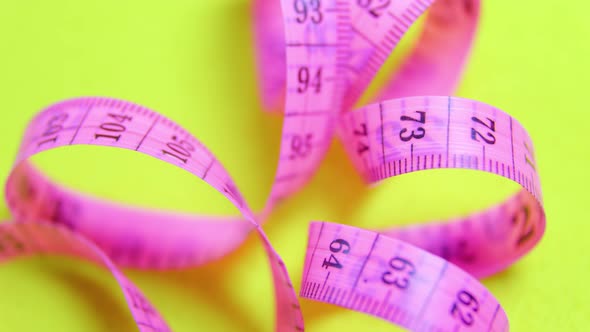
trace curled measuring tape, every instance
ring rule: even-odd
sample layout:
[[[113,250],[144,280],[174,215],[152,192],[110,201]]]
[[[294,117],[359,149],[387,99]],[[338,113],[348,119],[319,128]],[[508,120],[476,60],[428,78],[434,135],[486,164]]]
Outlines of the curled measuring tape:
[[[494,173],[519,183],[524,188],[505,202],[486,211],[464,218],[435,224],[371,231],[333,223],[316,222],[311,224],[300,296],[371,314],[415,331],[508,331],[508,319],[500,304],[476,279],[502,270],[530,250],[541,239],[546,222],[531,140],[522,126],[506,113],[488,105],[463,98],[423,96],[451,94],[470,47],[479,14],[479,0],[447,0],[433,4],[416,47],[374,103],[347,113],[410,25],[431,5],[431,1],[345,0],[258,0],[254,4],[263,103],[272,109],[284,102],[284,123],[278,167],[271,193],[262,212],[251,211],[227,171],[207,148],[176,123],[144,107],[110,98],[78,98],[51,105],[32,119],[26,130],[14,167],[6,183],[6,198],[14,221],[0,224],[0,256],[5,260],[15,256],[42,253],[69,254],[107,267],[118,281],[140,331],[169,331],[165,321],[138,289],[117,268],[169,269],[198,265],[222,257],[239,246],[250,232],[256,231],[264,244],[274,280],[277,331],[302,331],[304,327],[299,302],[284,264],[260,226],[278,203],[304,186],[315,172],[336,133],[343,142],[356,168],[369,183],[411,172],[439,168],[468,168]],[[138,209],[84,196],[51,182],[28,161],[31,156],[49,149],[77,144],[98,145],[129,149],[152,156],[191,172],[221,193],[241,212],[242,217],[217,218]],[[444,250],[452,242],[463,254],[448,257]]]

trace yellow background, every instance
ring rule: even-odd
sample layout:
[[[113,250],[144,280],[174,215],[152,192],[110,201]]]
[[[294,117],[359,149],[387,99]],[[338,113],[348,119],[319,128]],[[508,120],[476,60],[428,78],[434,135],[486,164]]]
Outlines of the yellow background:
[[[245,0],[97,1],[2,1],[0,8],[0,177],[6,178],[27,120],[43,106],[64,98],[85,95],[102,95],[128,99],[151,107],[182,124],[210,147],[227,167],[251,205],[260,209],[268,193],[277,160],[281,118],[260,112],[252,45],[250,2]],[[547,234],[530,255],[506,271],[483,281],[506,309],[514,331],[587,331],[590,315],[587,280],[590,275],[590,260],[588,256],[587,165],[590,160],[588,142],[590,115],[584,100],[588,95],[590,64],[588,5],[586,1],[497,1],[485,1],[481,27],[472,57],[458,95],[492,103],[513,115],[524,124],[535,141],[548,218]],[[365,187],[350,165],[339,144],[335,145],[313,182],[274,213],[265,230],[285,260],[298,289],[309,220],[320,219],[367,227],[401,224],[472,212],[504,198],[516,187],[496,177],[463,171],[431,171],[399,177],[372,189]],[[72,259],[44,257],[18,260],[0,266],[0,331],[134,331],[134,324],[112,277],[101,269]],[[130,271],[126,274],[142,288],[175,331],[271,331],[274,318],[268,267],[258,240],[253,236],[242,248],[225,259],[202,268],[160,273]],[[77,147],[48,152],[35,159],[51,176],[77,189],[128,203],[187,211],[227,214],[236,212],[212,190],[186,173],[142,155],[102,148]],[[392,331],[391,325],[378,319],[331,306],[301,300],[308,331]],[[0,218],[10,218],[6,206],[0,202]]]

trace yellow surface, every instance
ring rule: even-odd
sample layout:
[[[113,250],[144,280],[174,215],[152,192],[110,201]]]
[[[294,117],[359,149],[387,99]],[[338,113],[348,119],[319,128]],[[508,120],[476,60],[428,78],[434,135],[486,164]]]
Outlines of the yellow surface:
[[[261,113],[256,91],[249,0],[190,1],[186,0],[158,1],[7,1],[0,1],[0,177],[6,178],[27,120],[43,106],[64,98],[83,95],[103,95],[128,99],[149,106],[184,125],[214,151],[234,177],[252,206],[261,207],[270,187],[277,158],[281,118]],[[546,236],[532,253],[505,272],[483,281],[507,310],[513,331],[588,331],[590,315],[587,286],[590,268],[586,244],[590,226],[586,202],[588,177],[584,171],[590,159],[588,144],[590,114],[583,100],[588,95],[590,22],[585,0],[563,1],[487,1],[477,44],[458,95],[488,102],[507,111],[523,123],[535,141],[548,217]],[[309,220],[322,219],[366,227],[401,224],[475,211],[505,197],[515,187],[495,177],[466,172],[426,172],[399,177],[373,189],[366,188],[355,174],[339,145],[335,145],[314,181],[303,192],[279,207],[266,227],[271,240],[282,255],[298,289]],[[0,266],[0,331],[134,331],[134,325],[111,275],[92,265],[64,258],[44,257],[14,261]],[[257,239],[252,237],[241,249],[222,261],[198,269],[161,273],[127,271],[129,275],[144,291],[176,331],[271,331],[274,318],[268,267]],[[56,179],[75,188],[128,203],[197,212],[234,213],[233,209],[209,188],[183,172],[141,155],[102,148],[77,147],[49,152],[34,159]],[[384,321],[335,307],[302,300],[308,331],[395,331]],[[10,218],[5,206],[0,202],[0,218]]]

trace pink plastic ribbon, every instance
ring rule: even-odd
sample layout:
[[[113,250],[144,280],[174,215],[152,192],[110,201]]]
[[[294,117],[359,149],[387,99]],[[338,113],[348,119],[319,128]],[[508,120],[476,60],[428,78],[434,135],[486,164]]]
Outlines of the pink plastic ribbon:
[[[40,112],[28,125],[14,167],[6,183],[6,198],[14,221],[0,224],[0,257],[7,259],[21,255],[48,253],[72,255],[107,267],[118,281],[140,331],[166,331],[170,329],[148,300],[123,275],[116,266],[149,269],[166,269],[196,266],[224,256],[238,247],[252,230],[257,232],[265,246],[275,285],[276,331],[302,331],[304,327],[298,299],[283,262],[260,226],[276,205],[302,188],[316,172],[335,134],[341,139],[358,171],[369,183],[411,172],[440,168],[465,168],[493,173],[519,183],[523,189],[505,202],[466,218],[403,228],[370,231],[332,223],[312,222],[300,296],[364,312],[416,331],[508,331],[508,318],[498,302],[476,279],[503,270],[535,246],[544,233],[545,220],[540,187],[531,140],[522,126],[506,113],[482,103],[460,98],[421,95],[450,95],[459,78],[476,29],[480,5],[478,0],[441,0],[432,6],[415,48],[373,103],[348,113],[405,32],[432,3],[426,0],[285,0],[281,1],[257,0],[254,7],[262,100],[269,110],[281,108],[285,118],[276,177],[266,205],[261,212],[252,211],[223,166],[207,148],[178,124],[144,107],[126,101],[104,98],[79,98],[57,103]],[[139,209],[88,197],[59,186],[41,174],[27,159],[45,150],[78,144],[107,146],[128,149],[147,154],[181,168],[202,179],[226,197],[241,212],[241,217],[212,217]]]

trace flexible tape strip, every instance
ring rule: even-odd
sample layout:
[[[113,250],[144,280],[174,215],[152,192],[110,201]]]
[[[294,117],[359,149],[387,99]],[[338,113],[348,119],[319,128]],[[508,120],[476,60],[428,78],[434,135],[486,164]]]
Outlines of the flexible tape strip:
[[[490,293],[474,278],[459,268],[440,258],[399,240],[376,233],[348,226],[328,223],[313,223],[310,228],[309,244],[306,259],[305,273],[300,296],[338,305],[354,310],[371,314],[415,331],[460,331],[466,329],[478,331],[507,331],[508,320],[505,313]]]
[[[342,14],[348,11],[347,3],[339,1],[324,2],[326,11],[322,16],[321,24],[315,24],[310,16],[308,24],[301,24],[297,21],[300,14],[286,1],[284,20],[288,28],[286,38],[290,45],[287,54],[290,58],[288,70],[297,76],[298,70],[312,64],[321,65],[323,75],[334,78],[326,81],[319,93],[311,89],[300,91],[297,81],[291,80],[287,90],[286,111],[278,170],[268,203],[258,219],[265,220],[275,203],[302,187],[313,174],[329,145],[340,100],[341,64],[345,59],[341,54],[346,45],[339,42],[345,30],[341,26],[347,23],[347,16]],[[35,191],[51,192],[55,198],[51,200],[41,199],[45,209],[35,209],[46,214],[36,217],[47,217],[47,213],[54,213],[63,207],[77,205],[79,210],[100,211],[119,221],[116,226],[106,229],[96,222],[97,217],[90,213],[80,214],[76,217],[78,228],[85,235],[97,240],[99,245],[114,257],[123,259],[117,263],[141,268],[151,266],[144,261],[134,260],[138,246],[143,245],[141,250],[153,260],[159,261],[162,268],[202,264],[229,252],[240,244],[250,229],[242,223],[232,223],[236,218],[220,219],[229,229],[230,236],[222,244],[214,246],[217,250],[197,250],[209,248],[212,236],[203,241],[203,247],[196,246],[192,252],[185,254],[183,262],[176,262],[161,258],[167,254],[158,247],[150,246],[149,237],[142,231],[132,233],[130,221],[143,219],[147,213],[126,210],[126,220],[109,213],[109,209],[99,209],[100,202],[83,200],[60,189],[54,185],[45,185],[46,181],[38,182],[29,181],[29,185],[35,184],[48,189]],[[220,166],[204,148],[203,157],[195,155],[194,145],[201,145],[195,141],[185,142],[189,134],[183,131],[179,133],[171,133],[163,144],[167,146],[168,157],[184,163],[191,154],[205,167],[201,174],[211,173]],[[55,144],[60,129],[79,125],[85,115],[81,115],[72,123],[66,123],[61,114],[55,114],[56,118],[40,124],[40,128],[29,127],[25,140],[36,133],[46,133],[47,144]],[[123,126],[128,132],[151,133],[161,125],[156,119],[146,118],[131,131],[125,118],[118,118],[122,121],[114,126]],[[119,141],[118,133],[110,134],[106,131],[98,136],[108,144],[109,139],[119,146],[137,149],[138,142]],[[219,218],[193,216],[183,221],[194,220],[209,229],[216,229],[222,225]],[[238,207],[245,204],[228,175],[225,187],[221,190],[227,192]],[[131,232],[137,245],[118,244],[115,249],[110,239],[127,237]],[[169,215],[159,215],[155,217],[148,217],[150,225],[158,228],[167,226],[165,218]],[[195,234],[200,228],[178,220],[179,229],[193,231],[184,234]],[[15,172],[24,174],[34,172],[30,166],[23,166]],[[320,39],[330,47],[320,47],[320,52],[315,51]],[[177,232],[184,244],[188,239],[181,231]],[[137,106],[124,104],[120,107],[128,107],[132,113]],[[109,129],[122,130],[118,128],[108,127],[116,118],[105,124]],[[147,114],[152,114],[146,110],[140,109]],[[42,179],[40,175],[31,178]],[[202,234],[198,239],[207,236]],[[175,130],[181,129],[175,125]]]
[[[266,208],[270,210],[276,202],[293,194],[305,184],[315,173],[329,146],[333,136],[336,116],[341,112],[342,96],[345,87],[343,67],[346,63],[346,59],[349,21],[348,12],[348,2],[336,0],[309,3],[309,8],[300,0],[295,2],[289,1],[282,1],[285,25],[286,67],[287,85],[283,128],[279,159],[275,179]],[[308,84],[300,85],[301,77],[307,77]],[[307,9],[303,12],[298,4],[304,4]]]
[[[91,239],[96,233],[101,241],[100,245],[108,252],[131,240],[132,250],[131,263],[140,267],[170,266],[169,259],[182,250],[189,254],[196,254],[195,248],[223,252],[236,246],[242,238],[228,238],[218,244],[208,241],[209,249],[191,241],[176,242],[187,238],[165,224],[161,216],[152,219],[146,212],[147,227],[136,227],[115,213],[119,212],[111,206],[77,198],[78,206],[73,215],[59,215],[62,219],[47,219],[70,197],[61,195],[60,191],[48,192],[41,189],[50,188],[42,177],[32,179],[27,176],[33,167],[25,160],[37,153],[61,146],[81,144],[102,145],[128,149],[151,155],[188,171],[206,182],[226,197],[242,214],[246,221],[239,220],[232,224],[223,223],[217,224],[198,222],[186,222],[182,227],[190,234],[204,233],[214,237],[227,228],[246,229],[242,223],[249,223],[249,230],[255,229],[261,237],[268,256],[275,286],[275,301],[277,314],[276,331],[303,330],[303,322],[297,298],[283,262],[270,243],[227,172],[210,152],[195,138],[175,123],[156,113],[140,106],[119,100],[100,98],[81,98],[58,103],[41,112],[31,121],[23,139],[14,171],[9,176],[6,193],[7,201],[15,220],[23,222],[43,222],[52,221],[62,225],[64,220],[72,221],[66,225],[81,234],[79,220],[87,226],[94,222],[94,233],[83,233]],[[150,327],[135,319],[141,331],[153,331]],[[138,219],[137,211],[131,209],[127,215]],[[49,208],[44,204],[47,197],[54,199]],[[149,256],[157,247],[161,248],[158,256]],[[101,228],[107,236],[100,236]],[[158,239],[156,248],[153,239]],[[124,236],[132,234],[131,239]],[[119,233],[109,232],[114,229]]]
[[[284,27],[281,5],[280,1],[262,0],[254,0],[252,12],[253,16],[255,44],[256,57],[261,100],[265,110],[271,111],[283,110],[283,102],[286,84],[285,73],[281,68],[286,68],[286,61]]]
[[[407,240],[455,263],[473,275],[481,277],[495,273],[509,265],[533,247],[544,234],[545,222],[539,180],[536,169],[532,142],[523,127],[507,114],[486,104],[459,98],[443,97],[410,97],[365,106],[362,110],[344,115],[341,119],[343,141],[358,170],[371,182],[415,171],[440,168],[464,168],[490,172],[510,179],[520,184],[525,189],[501,205],[479,215],[448,223],[413,227],[400,234],[400,228],[383,232]],[[443,251],[451,243],[455,243],[462,254],[450,256]],[[494,229],[495,236],[491,236],[490,229]]]
[[[399,70],[383,88],[378,99],[382,100],[417,95],[447,95],[452,93],[460,77],[476,31],[480,9],[480,0],[439,0],[431,7],[425,20],[422,33],[416,43],[414,50],[404,61]],[[387,56],[397,45],[404,34],[431,1],[358,1],[352,7],[352,19],[350,25],[349,58],[345,66],[348,88],[357,91],[349,97],[350,101],[347,106],[356,100]],[[257,55],[262,101],[267,110],[281,110],[280,106],[284,95],[285,79],[284,73],[275,69],[285,67],[285,45],[279,3],[272,0],[256,0],[253,7]],[[356,85],[351,87],[350,83],[355,81]]]
[[[545,219],[530,139],[521,125],[505,113],[485,104],[460,98],[440,97],[412,97],[369,105],[359,111],[343,116],[343,139],[359,170],[371,182],[415,171],[439,168],[467,168],[489,172],[517,181],[524,189],[502,205],[478,215],[456,223],[420,226],[402,233],[398,230],[384,231],[388,236],[336,224],[314,224],[311,229],[301,292],[301,296],[334,304],[380,317],[416,331],[475,329],[479,331],[503,331],[508,329],[506,314],[485,288],[457,266],[407,243],[411,242],[427,249],[429,245],[452,243],[462,244],[462,254],[449,259],[474,275],[486,276],[508,266],[532,248],[544,233]],[[385,123],[396,129],[390,133],[384,134]]]
[[[476,32],[480,10],[480,0],[436,0],[428,12],[422,33],[417,42],[415,48],[402,65],[400,69],[396,74],[385,86],[379,95],[378,100],[384,100],[403,97],[426,95],[448,95],[452,94],[460,78]]]
[[[157,227],[160,222],[170,220],[170,214],[160,213],[133,211],[125,207],[119,207],[115,213],[108,213],[109,220],[119,220],[118,227],[112,227],[105,231],[96,220],[105,219],[98,216],[86,214],[84,218],[76,217],[79,231],[91,237],[116,260],[118,264],[137,267],[145,267],[145,264],[137,264],[133,258],[138,255],[136,248],[142,246],[150,261],[160,261],[156,265],[162,268],[197,265],[221,256],[230,251],[238,245],[248,232],[248,227],[242,223],[238,224],[234,223],[235,218],[221,220],[202,217],[187,216],[181,220],[175,219],[173,228],[183,241],[178,242],[183,243],[195,239],[203,245],[195,247],[194,253],[187,253],[174,256],[185,258],[176,260],[164,259],[160,256],[167,256],[158,248],[146,248],[149,242],[145,236],[132,236],[136,240],[123,244],[118,244],[115,249],[103,244],[113,237],[130,237],[134,232],[127,231],[137,221]],[[51,185],[49,189],[36,191],[45,191],[52,192],[54,199],[43,198],[39,200],[45,205],[43,217],[49,217],[48,213],[63,218],[64,210],[71,210],[75,208],[84,210],[85,203],[80,201],[76,196],[59,189],[55,185]],[[215,246],[219,250],[198,250],[200,249],[211,248],[210,244],[212,237],[206,232],[199,232],[182,222],[196,219],[200,224],[213,225],[204,229],[213,229],[215,225],[219,226],[221,222],[226,222],[227,240],[223,243],[227,246],[219,245]],[[318,125],[317,113],[312,109],[311,120],[306,120],[304,111],[294,108],[285,120],[285,137],[289,131],[299,133],[300,129],[289,130],[289,128],[305,127],[306,123],[312,122],[314,126]],[[305,134],[294,135],[290,139],[283,139],[283,151],[290,151],[298,141],[302,149],[308,149],[306,138],[314,135],[313,131]],[[297,187],[295,172],[278,170],[277,177],[278,182],[290,181]],[[282,153],[284,162],[294,164],[291,168],[300,169],[301,160],[289,161],[294,152]],[[277,193],[276,188],[284,188],[290,184],[282,183],[272,189]],[[90,207],[91,211],[112,211],[112,209],[102,209]],[[321,155],[324,148],[314,150],[315,155]],[[291,82],[294,90],[298,88],[299,82]],[[310,176],[314,171],[303,171],[304,175]],[[92,202],[92,205],[101,205],[101,202]],[[39,176],[28,175],[32,178],[39,178]],[[266,212],[270,211],[271,206],[267,206]],[[424,79],[424,84],[432,81]],[[327,95],[323,89],[322,96]],[[297,96],[298,101],[304,98]],[[455,27],[454,31],[462,31]],[[233,190],[233,185],[227,190]],[[298,151],[303,154],[307,151]],[[307,156],[307,160],[313,159]],[[289,165],[283,167],[288,169]]]
[[[158,147],[153,151],[145,150],[144,152],[150,152],[160,157],[174,158],[179,163],[186,163],[188,160],[188,156],[178,154],[182,151],[192,156],[191,161],[200,165],[191,165],[188,169],[196,173],[224,194],[241,210],[244,215],[259,232],[263,240],[269,256],[275,283],[277,311],[277,330],[301,330],[303,325],[298,307],[297,300],[294,294],[283,264],[270,246],[268,241],[258,226],[251,212],[244,203],[227,174],[221,167],[215,167],[217,164],[210,153],[194,140],[187,135],[179,135],[185,133],[177,126],[164,119],[161,119],[167,129],[164,132],[152,133],[149,126],[144,137],[155,135],[164,138],[170,137],[174,141],[166,143],[166,140],[162,141],[154,140],[153,145]],[[85,125],[89,114],[98,114],[102,119],[110,117],[121,122],[125,122],[125,115],[120,114],[108,115],[109,110],[122,111],[128,106],[133,109],[135,105],[109,100],[76,100],[71,102],[72,111],[78,116],[76,124],[73,128],[66,127],[63,122],[67,120],[61,112],[67,103],[57,105],[45,112],[48,117],[44,122],[37,118],[32,124],[25,137],[25,142],[37,139],[37,145],[42,145],[46,144],[55,145],[60,141],[59,143],[67,143],[67,138],[66,141],[61,140],[61,135],[74,129],[75,131],[70,142],[75,144],[74,140],[78,138],[78,133],[86,133],[91,139],[94,134],[94,139],[102,138],[114,140],[117,144],[113,144],[125,147],[125,145],[118,144],[120,137],[112,134],[112,130],[104,129],[106,128],[114,129],[113,125],[103,126],[106,122],[94,119],[97,123],[89,127]],[[22,201],[28,197],[35,197],[36,188],[30,186],[33,182],[27,178],[12,176],[13,175],[26,174],[26,171],[19,171],[20,167],[28,168],[21,165],[27,165],[21,163],[12,174],[8,182],[7,191],[7,198],[9,198],[9,205],[14,209],[16,218],[23,218],[25,211],[36,211],[37,206],[32,204],[36,200]],[[449,322],[445,321],[445,317],[436,310],[432,311],[429,306],[428,314],[433,317],[438,317],[439,323],[434,322],[435,326],[444,330],[450,328]],[[477,301],[472,293],[466,292],[457,295],[459,303],[466,304],[475,305],[473,301]],[[446,285],[453,285],[457,284],[457,280],[452,277],[441,277],[437,286],[442,288]],[[159,118],[141,107],[135,116],[141,118],[140,114]],[[459,312],[459,316],[466,325],[465,318],[469,323],[469,317],[474,318],[471,314],[464,318]],[[286,15],[286,20],[288,23],[290,15],[289,7],[284,8]],[[410,326],[416,329],[421,328],[414,325],[408,325],[402,321],[397,321],[406,326]],[[27,152],[21,152],[19,160],[26,158]],[[336,89],[332,86],[332,97],[337,96]],[[330,61],[330,56],[338,53],[332,51],[325,59]],[[109,131],[109,133],[96,133],[97,129]],[[166,152],[161,148],[162,144],[171,149]],[[35,137],[35,133],[45,134],[45,137]],[[134,132],[126,128],[122,130],[130,134]],[[318,131],[331,127],[328,125],[321,127]],[[504,327],[493,326],[494,329],[503,330]],[[143,125],[148,126],[152,121],[145,121]],[[195,151],[180,150],[181,148],[190,150],[194,147]],[[215,176],[209,176],[208,173],[215,173]],[[183,161],[183,157],[187,157],[187,161]],[[334,6],[335,12],[340,11]],[[383,175],[377,176],[373,175],[373,177],[383,177]],[[41,128],[34,127],[40,124]],[[113,238],[113,241],[122,240]],[[60,137],[53,136],[58,133]],[[325,96],[328,100],[331,96]],[[143,144],[143,138],[139,141]],[[140,330],[146,328],[140,326]],[[333,62],[328,63],[336,63],[332,57]],[[451,127],[449,123],[447,130]],[[171,146],[169,143],[177,144]],[[140,129],[138,133],[143,133]],[[544,216],[542,220],[544,226]],[[306,41],[305,36],[302,40]],[[467,296],[469,301],[465,300]],[[334,25],[338,26],[339,22]],[[382,143],[382,147],[386,146]],[[384,152],[382,156],[386,156]],[[524,212],[525,216],[528,212]],[[328,263],[336,263],[328,261]]]
[[[64,226],[77,233],[88,237],[106,253],[117,265],[145,269],[161,269],[180,268],[197,265],[223,256],[237,247],[242,242],[252,229],[252,225],[241,218],[210,218],[153,210],[144,210],[116,204],[76,193],[58,186],[44,177],[29,162],[24,162],[14,169],[7,182],[7,197],[9,206],[16,220],[46,221]],[[224,229],[224,236],[218,239],[216,235],[219,229]],[[155,243],[152,239],[154,232],[158,232],[159,241]]]
[[[229,192],[224,189],[231,185],[228,174],[221,167],[217,168],[212,168],[206,173],[207,165],[210,164],[214,157],[200,145],[174,124],[166,120],[162,120],[158,121],[162,127],[154,127],[149,131],[145,131],[151,127],[144,126],[152,121],[144,121],[151,118],[153,120],[161,118],[145,109],[119,101],[104,99],[82,99],[62,103],[51,107],[34,119],[30,127],[33,128],[37,125],[44,127],[55,125],[54,119],[71,119],[75,125],[69,125],[70,123],[64,122],[60,125],[66,130],[60,132],[58,137],[54,140],[51,137],[51,141],[55,148],[59,143],[64,145],[75,144],[104,144],[104,141],[100,139],[101,130],[104,130],[104,124],[113,119],[125,119],[127,125],[125,133],[127,141],[123,140],[123,136],[114,141],[118,146],[130,148],[135,147],[137,142],[141,142],[143,148],[138,149],[138,151],[154,155],[169,162],[177,162],[179,166],[184,168],[199,176],[209,183],[224,194],[238,206],[240,206],[240,199],[236,199],[231,196]],[[306,265],[306,271],[303,283],[302,295],[308,297],[321,299],[329,302],[338,303],[344,299],[344,294],[340,297],[334,295],[336,291],[344,289],[340,283],[350,282],[361,278],[360,273],[357,277],[353,278],[353,271],[343,277],[329,280],[322,276],[323,284],[327,291],[318,293],[317,289],[313,292],[307,294],[308,288],[319,283],[313,279],[321,274],[316,271],[325,272],[326,263],[316,264],[313,258],[316,250],[307,256],[309,261]],[[456,285],[465,285],[467,281],[474,286],[477,292],[472,290],[466,291],[462,289],[458,290],[462,294],[467,294],[460,299],[469,298],[479,298],[484,295],[489,306],[497,305],[497,302],[483,291],[483,287],[477,283],[477,281],[463,272],[461,278],[457,277],[457,272],[453,274],[449,273],[444,275],[440,273],[440,278],[427,281],[422,280],[423,282],[422,286],[415,290],[416,294],[407,295],[415,301],[419,299],[429,293],[420,292],[419,289],[424,289],[440,290],[444,294],[448,293],[442,285],[449,287]],[[194,164],[188,166],[184,162],[176,160],[178,157],[172,157],[158,148],[167,146],[161,138],[175,135],[178,137],[183,137],[187,142],[191,142],[195,147],[194,156]],[[278,270],[275,274],[276,280],[281,280],[276,284],[277,294],[283,294],[286,296],[277,298],[278,304],[282,304],[282,308],[288,307],[284,303],[290,303],[291,311],[285,311],[283,315],[279,317],[279,322],[286,322],[282,327],[293,328],[290,318],[298,311],[298,306],[296,302],[290,302],[288,290],[292,290],[291,285],[287,278],[283,279],[280,273],[282,270],[273,267],[273,271]],[[376,302],[374,298],[369,294],[386,294],[386,292],[378,292],[374,291],[367,294],[359,293],[354,293],[354,297],[352,296],[353,292],[348,293],[350,298],[353,299],[350,303],[350,307],[361,311],[365,311],[377,314],[375,307],[385,302]],[[433,262],[442,261],[442,260],[404,243],[407,248],[412,248],[413,255],[406,255],[403,259],[406,264],[411,264],[416,270],[422,266],[429,266]],[[18,161],[24,160],[30,156],[37,150],[43,150],[46,143],[47,145],[47,138],[42,135],[38,136],[27,134],[28,140],[24,141]],[[429,98],[434,100],[428,104],[430,108],[424,108],[423,100],[416,98],[411,98],[405,101],[406,110],[409,109],[413,110],[417,109],[422,110],[427,114],[438,109],[442,106],[448,108],[449,102],[449,98]],[[401,316],[386,316],[393,321],[403,326],[409,327],[418,330],[427,327],[420,325],[419,327],[417,322],[422,322],[423,314],[418,314],[418,316],[411,316],[412,308],[405,308],[406,314]],[[435,326],[442,328],[451,323],[436,321],[436,317],[446,317],[438,311],[447,312],[446,306],[442,307],[438,306],[428,310],[419,310],[428,314],[431,320],[428,327]],[[31,198],[35,199],[36,193],[32,193],[29,185],[21,179],[20,182],[26,185],[21,185],[20,190],[14,192],[21,196],[17,197],[9,196],[9,203],[12,208],[14,200],[21,201],[27,198]],[[372,233],[356,230],[356,242],[349,240],[349,246],[355,246],[355,248],[366,248],[357,243],[363,243],[367,242],[367,237]],[[464,121],[457,121],[449,124],[451,133],[460,133],[465,132],[466,125],[471,127],[471,123]],[[457,99],[452,110],[454,115],[464,111],[465,104],[474,106],[473,102]],[[387,249],[377,250],[365,251],[370,254],[365,259],[362,255],[350,256],[368,262],[370,257],[379,257],[378,254],[387,255]],[[490,115],[490,112],[482,107],[477,108],[473,107],[468,114],[478,118]],[[146,235],[150,238],[158,237],[164,245],[169,241],[165,240],[166,229],[155,229],[151,230],[156,234]],[[504,313],[500,310],[500,314],[496,314],[496,318],[487,317],[486,324],[482,325],[487,327],[491,324],[501,324]],[[15,217],[20,220],[27,219],[23,214],[35,210],[33,205],[29,205],[26,210],[14,209]],[[277,257],[271,247],[266,246],[274,266],[282,267],[284,266]],[[387,112],[393,114],[400,109],[401,101],[394,101],[390,104],[384,103],[387,109],[391,108],[394,112]],[[371,305],[356,306],[356,298],[365,298]],[[251,214],[245,206],[239,207],[247,218],[251,218]],[[107,229],[111,227],[109,223],[110,219],[104,219],[102,227]],[[497,117],[503,116],[507,120],[511,122],[511,118],[501,112],[495,112]],[[344,262],[340,263],[336,258],[334,264],[346,266]],[[377,105],[370,105],[364,111],[369,113],[371,108]],[[432,273],[432,270],[426,269],[427,275],[437,275]],[[401,241],[394,241],[400,249],[402,245]],[[449,271],[460,271],[452,265]],[[316,241],[316,247],[320,244],[326,245],[324,242]],[[420,262],[420,265],[410,262],[415,259]],[[132,123],[139,124],[139,128],[130,126]],[[328,247],[323,249],[330,251],[330,247],[331,243],[327,243]],[[387,303],[386,306],[395,307],[395,304]],[[351,115],[357,116],[363,113],[362,111]],[[498,330],[502,330],[504,325],[499,325]],[[366,131],[372,133],[378,132],[375,130]],[[10,181],[17,181],[11,176]],[[358,267],[361,264],[350,264]],[[513,129],[521,127],[513,125]],[[366,118],[369,115],[365,114],[362,118]],[[383,158],[384,154],[380,154],[380,158]],[[436,128],[427,128],[434,131]],[[339,238],[348,238],[343,235]],[[301,327],[298,321],[296,326]],[[429,299],[433,297],[431,296],[425,296]],[[415,103],[417,99],[421,103]],[[394,116],[402,114],[398,112]],[[453,142],[453,145],[461,145]],[[368,121],[372,126],[373,122]],[[498,130],[498,134],[503,133]],[[420,163],[416,161],[416,166]],[[331,260],[327,260],[329,265]],[[333,285],[332,280],[336,280]],[[368,125],[367,128],[373,128]],[[369,174],[375,174],[373,171]],[[315,242],[310,239],[311,243]],[[364,253],[363,249],[359,249]],[[99,135],[98,140],[96,135]],[[450,299],[446,298],[445,301]]]
[[[39,223],[13,223],[8,222],[0,224],[0,262],[22,256],[47,253],[72,256],[89,261],[106,268],[111,272],[120,286],[133,316],[138,326],[141,331],[165,332],[170,330],[166,323],[137,287],[126,278],[103,252],[92,243],[62,227]]]
[[[258,219],[265,220],[275,203],[302,187],[313,174],[329,145],[338,108],[333,106],[339,103],[338,81],[340,62],[345,60],[339,55],[345,45],[340,43],[335,47],[321,47],[321,52],[314,52],[319,35],[328,45],[335,45],[341,36],[339,25],[346,23],[346,16],[339,14],[348,10],[346,2],[332,1],[332,5],[324,7],[332,10],[322,15],[322,24],[312,24],[314,33],[310,35],[308,29],[302,29],[297,21],[298,13],[290,5],[285,8],[285,25],[294,27],[288,30],[287,38],[290,42],[288,54],[291,58],[291,71],[306,67],[308,62],[321,64],[323,75],[335,78],[326,82],[319,93],[311,89],[299,91],[297,81],[289,81],[286,104],[286,118],[284,124],[279,166],[268,203]],[[147,212],[119,208],[127,213],[116,215],[98,201],[83,200],[53,185],[45,185],[46,181],[39,182],[29,181],[29,185],[36,185],[47,189],[35,191],[52,193],[53,199],[40,198],[41,204],[46,208],[33,210],[24,208],[19,210],[44,211],[36,217],[47,217],[66,207],[75,206],[82,211],[93,211],[92,213],[80,213],[75,217],[78,230],[95,241],[112,257],[121,259],[118,264],[142,268],[153,267],[145,261],[132,259],[137,255],[137,247],[141,247],[142,255],[150,257],[149,261],[158,261],[160,268],[198,265],[226,254],[240,244],[251,228],[243,223],[234,223],[235,218],[190,217],[175,221],[178,231],[169,231],[181,237],[171,243],[190,243],[188,235],[196,235],[191,239],[202,239],[202,246],[195,246],[182,257],[187,258],[180,261],[165,259],[169,253],[149,243],[151,233],[142,231],[134,232],[131,222],[142,220],[147,216],[147,224],[156,228],[167,227],[169,214],[158,214],[153,217]],[[195,141],[183,142],[189,134],[183,131],[179,133],[171,133],[163,142],[169,153],[173,149],[182,149],[181,155],[168,153],[168,157],[183,163],[191,153],[196,158],[193,145],[201,145]],[[65,123],[60,114],[55,114],[56,118],[40,124],[41,128],[28,128],[31,135],[38,132],[47,134],[48,143],[55,145],[56,129],[77,126],[83,114],[72,123]],[[126,128],[128,132],[151,133],[161,125],[155,118],[143,119],[140,124],[130,124],[138,128]],[[225,224],[229,235],[221,244],[211,245],[212,237],[200,229],[218,229]],[[118,137],[119,133],[109,134],[108,130],[99,137],[109,145],[109,139],[119,146],[136,149],[138,142],[112,139]],[[207,150],[199,161],[205,168],[202,173],[213,173],[220,165],[212,159]],[[244,205],[243,200],[228,175],[228,182],[222,190],[229,193],[237,206]],[[113,227],[105,228],[96,222],[103,214],[117,222]],[[134,239],[131,243],[113,245],[111,239],[128,237],[131,233]],[[15,172],[24,174],[34,172],[30,166],[24,166]],[[129,107],[129,111],[135,112],[137,106],[124,104],[119,108]],[[124,118],[115,126],[130,126]],[[188,223],[191,219],[203,227]],[[323,107],[325,112],[318,114],[318,109]],[[26,176],[41,180],[42,176]],[[141,108],[139,112],[151,113]]]

